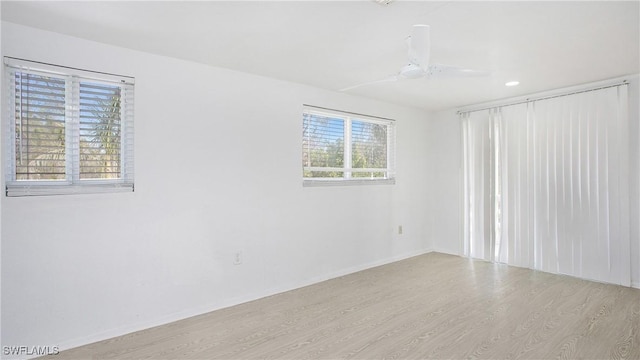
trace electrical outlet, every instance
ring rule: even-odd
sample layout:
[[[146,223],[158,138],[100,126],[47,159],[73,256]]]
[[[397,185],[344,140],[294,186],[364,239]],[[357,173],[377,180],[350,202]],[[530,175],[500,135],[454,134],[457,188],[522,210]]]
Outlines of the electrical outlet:
[[[234,254],[233,264],[235,265],[239,265],[242,264],[242,252],[240,251],[236,251]]]
[[[404,226],[400,225],[398,227],[398,234],[401,235],[403,234],[403,227]]]

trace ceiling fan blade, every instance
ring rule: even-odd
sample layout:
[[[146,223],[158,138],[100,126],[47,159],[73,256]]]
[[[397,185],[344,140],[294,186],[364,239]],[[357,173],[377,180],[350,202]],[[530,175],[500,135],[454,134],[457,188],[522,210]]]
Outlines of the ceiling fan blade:
[[[348,87],[340,89],[341,92],[347,91],[364,86],[372,85],[374,84],[386,82],[390,82],[397,81],[400,79],[398,75],[393,75],[386,78],[374,81],[363,83]]]
[[[437,78],[460,77],[479,77],[488,76],[492,73],[490,71],[466,68],[454,66],[438,64],[433,64],[428,67],[427,72],[427,78]]]
[[[426,72],[429,63],[430,43],[430,26],[418,24],[413,26],[411,35],[409,39],[409,63],[418,66]]]

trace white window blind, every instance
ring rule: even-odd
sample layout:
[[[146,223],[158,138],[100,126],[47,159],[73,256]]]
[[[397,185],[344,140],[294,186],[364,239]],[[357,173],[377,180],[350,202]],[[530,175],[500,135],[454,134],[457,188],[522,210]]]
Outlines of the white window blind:
[[[379,183],[394,183],[395,171],[395,124],[393,120],[306,106],[303,112],[303,143],[302,150],[303,172],[303,182],[305,186]]]
[[[132,191],[134,186],[133,157],[133,98],[134,82],[133,78],[93,72],[5,57],[6,85],[7,151],[6,196],[46,195],[99,192]]]

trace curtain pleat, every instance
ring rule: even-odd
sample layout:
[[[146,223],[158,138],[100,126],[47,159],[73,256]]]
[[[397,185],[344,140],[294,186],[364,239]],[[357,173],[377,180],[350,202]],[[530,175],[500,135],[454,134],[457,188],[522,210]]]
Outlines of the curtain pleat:
[[[492,122],[488,114],[480,113],[471,113],[463,119],[463,135],[465,146],[464,165],[465,205],[465,254],[477,258],[491,260],[490,251],[491,242],[484,240],[492,237],[493,226],[491,213],[494,209],[492,201],[491,184],[492,179],[491,172],[492,165],[491,154],[491,126]]]

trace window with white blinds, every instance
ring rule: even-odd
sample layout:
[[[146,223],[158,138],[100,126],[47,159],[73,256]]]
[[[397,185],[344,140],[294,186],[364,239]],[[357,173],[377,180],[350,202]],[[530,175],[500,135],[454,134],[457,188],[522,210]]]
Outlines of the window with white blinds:
[[[133,78],[93,72],[5,57],[7,129],[5,138],[7,146],[6,196],[46,195],[101,192],[133,191],[133,98],[134,82]]]
[[[314,107],[306,106],[303,112],[303,123],[302,140],[303,182],[304,186],[347,184],[389,183],[394,183],[395,173],[395,122],[392,120]]]

